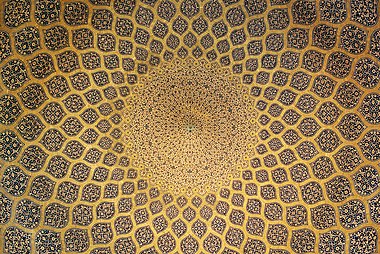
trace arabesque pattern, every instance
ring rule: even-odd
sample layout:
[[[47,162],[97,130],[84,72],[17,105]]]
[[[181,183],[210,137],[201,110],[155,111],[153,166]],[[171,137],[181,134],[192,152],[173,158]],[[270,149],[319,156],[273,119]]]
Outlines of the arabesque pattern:
[[[162,65],[160,69],[151,71],[147,78],[141,78],[141,88],[135,87],[136,92],[132,93],[133,99],[129,102],[131,109],[127,109],[124,115],[125,123],[124,127],[125,141],[132,147],[126,151],[131,154],[133,167],[141,167],[140,172],[142,176],[148,176],[151,183],[156,184],[165,190],[170,190],[177,194],[181,193],[190,196],[195,192],[203,195],[209,191],[217,191],[220,186],[228,183],[229,179],[239,176],[239,172],[242,168],[246,169],[249,165],[249,160],[253,155],[253,149],[256,141],[254,137],[257,130],[256,119],[257,115],[254,109],[254,102],[249,95],[249,87],[240,84],[239,78],[232,76],[227,68],[222,69],[218,64],[210,64],[206,61],[197,61],[189,58],[184,61],[177,59],[168,64]]]
[[[380,33],[379,0],[54,0],[3,0],[0,8],[0,252],[13,254],[28,253],[88,253],[92,254],[159,253],[256,253],[260,254],[327,253],[371,254],[379,253],[380,179],[379,173],[380,151]]]

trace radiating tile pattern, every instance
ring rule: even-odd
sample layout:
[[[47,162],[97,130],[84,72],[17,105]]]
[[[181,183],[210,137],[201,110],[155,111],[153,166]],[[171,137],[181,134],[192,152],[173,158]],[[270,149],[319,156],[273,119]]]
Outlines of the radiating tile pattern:
[[[4,0],[0,7],[0,247],[2,253],[89,253],[93,254],[124,253],[255,253],[277,254],[300,253],[333,253],[368,254],[379,253],[380,179],[380,33],[378,0],[45,0]]]
[[[222,68],[216,63],[210,64],[206,61],[190,59],[185,60],[177,59],[169,64],[161,65],[159,71],[153,70],[147,79],[142,78],[141,83],[142,89],[135,88],[136,92],[132,95],[135,99],[131,101],[131,110],[126,110],[124,129],[131,148],[126,152],[139,159],[131,161],[134,167],[141,166],[140,175],[149,176],[150,182],[156,184],[163,189],[172,190],[174,194],[185,194],[190,196],[194,193],[203,195],[210,191],[216,191],[223,183],[228,184],[230,178],[238,177],[242,168],[247,169],[249,165],[249,158],[254,155],[255,133],[258,127],[255,123],[257,116],[254,107],[254,100],[249,94],[249,87],[241,85],[238,77],[233,78],[228,68]]]

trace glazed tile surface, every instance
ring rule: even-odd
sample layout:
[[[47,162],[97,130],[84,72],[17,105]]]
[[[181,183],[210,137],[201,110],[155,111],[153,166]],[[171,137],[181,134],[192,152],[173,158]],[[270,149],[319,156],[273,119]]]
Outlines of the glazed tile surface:
[[[162,253],[285,254],[296,253],[379,254],[380,202],[380,33],[379,0],[52,0],[3,0],[0,8],[0,252],[12,254],[31,253],[79,253],[102,254]]]

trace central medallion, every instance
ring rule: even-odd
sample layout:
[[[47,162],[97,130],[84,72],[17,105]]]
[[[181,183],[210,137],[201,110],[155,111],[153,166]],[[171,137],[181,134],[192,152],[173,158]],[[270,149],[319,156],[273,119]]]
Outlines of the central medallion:
[[[126,140],[130,148],[133,166],[140,168],[142,175],[149,177],[151,181],[166,190],[190,195],[195,192],[204,193],[209,190],[216,191],[220,185],[228,183],[231,178],[239,175],[240,169],[248,166],[249,159],[253,153],[256,113],[253,107],[253,101],[248,93],[249,89],[241,84],[238,78],[232,77],[228,69],[222,68],[217,64],[211,64],[204,60],[197,60],[189,59],[183,60],[175,59],[170,63],[162,64],[159,69],[153,69],[146,77],[141,79],[140,85],[134,88],[131,97],[130,106],[125,115],[126,117],[124,128],[126,133]]]

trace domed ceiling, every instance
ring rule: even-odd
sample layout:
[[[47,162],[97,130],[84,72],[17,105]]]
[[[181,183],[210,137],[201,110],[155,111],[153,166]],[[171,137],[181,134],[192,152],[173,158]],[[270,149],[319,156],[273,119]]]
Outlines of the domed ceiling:
[[[0,7],[0,243],[2,252],[11,254],[32,253],[82,253],[99,254],[198,253],[249,254],[331,253],[370,254],[379,253],[380,203],[380,32],[378,0],[43,0],[4,0]]]

